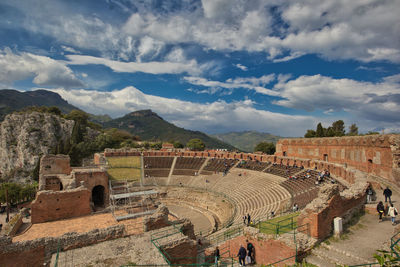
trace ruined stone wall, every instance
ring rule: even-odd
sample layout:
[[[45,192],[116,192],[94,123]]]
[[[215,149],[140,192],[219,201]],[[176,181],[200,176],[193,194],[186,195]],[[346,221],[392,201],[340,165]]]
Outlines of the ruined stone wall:
[[[255,259],[258,266],[262,264],[266,265],[274,263],[287,258],[292,257],[289,259],[278,264],[273,266],[284,266],[291,265],[295,263],[295,258],[292,256],[296,255],[296,250],[285,243],[279,240],[272,239],[262,239],[255,237],[242,235],[229,240],[224,243],[219,244],[220,253],[223,258],[228,256],[233,258],[238,259],[237,255],[241,244],[243,247],[247,248],[246,239],[254,245],[255,251]],[[209,249],[205,252],[207,259],[208,258],[212,261],[215,248]]]
[[[103,169],[86,169],[74,168],[71,173],[73,178],[74,180],[75,178],[76,185],[80,185],[83,180],[83,182],[85,187],[91,192],[95,186],[99,186],[99,185],[104,187],[104,195],[103,199],[106,206],[109,202],[109,189],[108,176],[107,172]]]
[[[39,223],[87,215],[91,213],[90,202],[91,192],[85,188],[80,187],[72,190],[53,192],[55,191],[39,191],[36,196],[35,200],[31,203],[31,223]]]
[[[118,238],[124,236],[125,229],[124,225],[116,225],[118,226],[113,226],[103,229],[96,229],[86,233],[67,233],[60,237],[49,237],[26,241],[13,243],[11,237],[0,237],[0,266],[7,266],[5,267],[14,266],[43,266],[45,262],[49,264],[52,254],[57,252],[58,247],[60,244],[60,250],[67,250],[86,246],[98,243],[106,240]]]
[[[70,174],[71,170],[70,163],[70,159],[68,155],[54,155],[48,154],[50,155],[46,155],[41,158],[40,167],[40,174],[46,175],[47,174],[66,174],[66,175]]]
[[[186,239],[181,239],[175,242],[171,242],[171,243],[167,245],[162,247],[163,251],[167,252],[166,253],[166,256],[171,263],[172,264],[192,264],[197,262],[197,246],[196,241],[193,240],[188,238],[184,238]]]
[[[309,204],[306,207],[299,216],[297,224],[300,225],[308,225],[310,236],[317,239],[322,240],[331,235],[333,228],[333,220],[335,217],[339,217],[343,218],[345,224],[352,216],[362,210],[365,202],[366,197],[365,192],[368,185],[367,181],[363,182],[359,181],[350,188],[340,193],[337,185],[326,185],[320,189],[318,197]]]
[[[375,135],[347,137],[320,138],[282,139],[278,141],[277,146],[276,156],[281,157],[289,157],[314,160],[346,165],[366,173],[373,174],[384,178],[400,186],[400,135],[391,135]]]

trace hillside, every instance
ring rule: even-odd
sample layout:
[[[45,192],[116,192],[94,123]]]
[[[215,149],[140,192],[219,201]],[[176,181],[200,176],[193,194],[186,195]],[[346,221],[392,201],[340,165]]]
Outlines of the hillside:
[[[225,148],[230,150],[234,150],[234,147],[224,142],[209,136],[199,131],[193,131],[178,127],[166,121],[155,113],[150,110],[142,110],[130,113],[122,117],[103,123],[103,126],[107,128],[117,128],[125,130],[134,135],[138,136],[143,140],[153,140],[168,141],[172,140],[181,142],[182,144],[186,144],[190,139],[197,138],[201,139],[205,143],[207,148]]]
[[[72,110],[77,108],[66,101],[58,94],[50,91],[42,90],[20,92],[16,90],[6,89],[2,89],[0,92],[0,122],[4,119],[5,115],[21,109],[28,106],[55,106],[59,108],[63,113],[68,113]]]
[[[242,132],[233,132],[211,135],[214,137],[222,141],[230,144],[245,152],[253,152],[254,147],[259,143],[263,141],[277,143],[275,142],[283,137],[273,135],[268,133],[263,133],[255,131],[246,131]]]

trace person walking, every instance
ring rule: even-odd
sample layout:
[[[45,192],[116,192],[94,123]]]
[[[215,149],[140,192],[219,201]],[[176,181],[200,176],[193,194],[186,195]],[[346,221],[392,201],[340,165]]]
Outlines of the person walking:
[[[373,190],[372,189],[370,185],[367,189],[366,194],[367,192],[367,203],[371,203],[372,201]]]
[[[392,191],[388,188],[390,187],[386,187],[386,188],[383,192],[384,197],[385,195],[385,201],[386,203],[388,198],[389,199],[389,203],[391,203],[391,201]]]
[[[250,256],[250,264],[254,264],[255,261],[254,256],[254,247],[252,243],[247,240],[246,239],[247,247],[247,254],[249,258]]]
[[[218,266],[218,263],[220,259],[220,254],[219,247],[217,246],[214,254],[215,256],[215,266]]]
[[[241,245],[237,256],[239,257],[239,262],[240,266],[246,266],[245,262],[246,254],[246,249]]]
[[[383,221],[382,220],[382,217],[385,211],[384,209],[384,205],[383,205],[382,201],[380,201],[377,206],[377,210],[379,215],[379,222]]]
[[[249,226],[251,221],[251,217],[249,213],[247,216],[247,226]]]
[[[394,207],[392,203],[391,203],[389,208],[388,215],[391,217],[392,225],[395,225],[396,217],[398,214],[398,210]]]

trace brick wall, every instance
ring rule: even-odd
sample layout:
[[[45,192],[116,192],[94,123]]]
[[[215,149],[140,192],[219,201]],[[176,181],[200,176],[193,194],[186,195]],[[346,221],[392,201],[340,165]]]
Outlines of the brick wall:
[[[31,205],[31,223],[39,223],[81,216],[91,214],[90,202],[91,192],[84,188],[78,188],[72,190],[53,192],[55,191],[42,191],[38,192],[35,199]]]
[[[102,169],[84,169],[86,170],[73,169],[72,174],[72,176],[75,180],[77,185],[80,185],[82,180],[84,183],[84,185],[91,193],[94,187],[99,185],[104,187],[104,196],[103,198],[106,206],[109,202],[109,192],[108,175],[106,171]]]
[[[87,246],[111,239],[119,238],[124,236],[125,229],[124,225],[116,225],[118,226],[113,226],[103,229],[96,229],[86,233],[67,233],[60,237],[49,237],[26,241],[13,243],[11,237],[0,237],[0,267],[22,266],[31,267],[40,266],[44,266],[44,263],[49,264],[52,254],[57,252],[59,244],[62,251]]]
[[[366,197],[365,193],[368,183],[359,183],[340,193],[335,185],[327,185],[322,188],[317,199],[307,206],[298,217],[298,225],[303,225],[308,224],[310,236],[322,240],[331,235],[333,231],[333,219],[336,217],[342,217],[345,223],[356,213],[363,209]]]
[[[283,156],[315,160],[320,161],[325,161],[330,163],[345,164],[361,171],[379,176],[397,184],[400,185],[400,135],[371,135],[369,136],[340,137],[326,138],[314,138],[280,139],[277,144],[276,156],[283,157]]]
[[[247,236],[238,236],[219,245],[220,253],[222,257],[230,256],[238,259],[237,255],[241,244],[247,249],[246,239],[254,245],[255,251],[255,258],[257,265],[265,264],[263,265],[271,264],[284,259],[294,256],[296,253],[295,249],[282,242],[278,240],[273,239],[269,239],[265,240],[254,237]],[[291,265],[295,263],[295,259],[294,257],[273,266],[280,266]],[[212,253],[213,253],[214,249],[206,251],[206,255]],[[227,255],[227,251],[231,252]]]

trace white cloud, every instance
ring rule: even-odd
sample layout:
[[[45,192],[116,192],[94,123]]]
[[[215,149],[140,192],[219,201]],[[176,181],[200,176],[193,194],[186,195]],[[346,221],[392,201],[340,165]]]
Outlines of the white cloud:
[[[248,69],[249,68],[241,64],[235,64],[234,66],[244,71],[247,71]]]
[[[222,88],[227,89],[231,92],[232,90],[242,88],[256,91],[257,93],[274,96],[278,96],[280,94],[273,90],[263,87],[268,84],[275,79],[275,74],[270,74],[268,75],[264,75],[260,77],[251,77],[241,78],[229,79],[224,82],[208,80],[204,78],[198,77],[185,77],[183,78],[185,81],[194,85],[208,87],[209,89],[199,92],[203,93],[207,92],[211,94],[221,91],[217,88]]]
[[[71,47],[63,45],[60,47],[66,52],[72,53],[75,54],[80,54],[80,52]]]
[[[87,65],[89,64],[104,65],[110,68],[116,72],[126,72],[130,73],[141,72],[153,74],[176,74],[181,73],[200,74],[202,71],[201,66],[199,66],[195,60],[190,60],[184,63],[176,62],[124,62],[112,60],[104,58],[82,55],[68,55],[65,57],[70,60],[65,62],[69,65]]]
[[[398,75],[386,77],[383,81],[375,83],[371,82],[364,82],[348,79],[336,79],[329,77],[318,75],[312,76],[301,76],[293,80],[281,81],[274,86],[274,89],[278,91],[283,99],[275,101],[272,103],[291,108],[311,111],[316,110],[321,110],[330,113],[334,111],[344,111],[361,119],[386,122],[399,123],[398,116],[400,113],[400,87]]]
[[[4,51],[0,49],[0,82],[4,84],[11,84],[15,81],[26,79],[33,76],[33,83],[44,86],[61,86],[66,88],[77,87],[82,87],[85,85],[74,74],[71,69],[66,66],[61,62],[57,61],[45,56],[40,56],[25,52],[17,53],[19,52],[14,53],[11,49],[5,47]]]
[[[237,51],[241,50],[266,52],[269,58],[278,62],[287,61],[309,53],[315,53],[330,59],[355,59],[366,62],[382,60],[394,62],[400,62],[400,42],[397,37],[400,33],[400,22],[397,17],[400,12],[400,1],[393,1],[355,0],[350,3],[346,1],[317,0],[283,1],[278,2],[270,1],[254,1],[250,2],[237,0],[203,0],[202,4],[203,10],[175,12],[165,16],[160,16],[149,11],[133,14],[124,26],[124,32],[136,37],[149,36],[169,44],[192,43],[197,43],[211,49],[220,50]],[[276,58],[286,51],[290,53],[288,57]]]
[[[126,87],[126,88],[109,92],[105,92],[86,90],[75,90],[53,89],[52,91],[58,93],[70,103],[91,113],[98,114],[102,114],[107,113],[113,116],[121,116],[129,112],[144,109],[151,109],[167,120],[181,127],[209,132],[215,132],[238,131],[251,129],[265,132],[269,132],[279,134],[286,136],[302,136],[306,129],[315,127],[316,123],[319,119],[309,116],[293,115],[289,115],[256,109],[252,100],[246,100],[228,103],[221,100],[210,103],[198,103],[167,98],[152,95],[148,95],[133,87]]]
[[[55,1],[29,5],[22,1],[8,1],[9,5],[16,7],[22,14],[18,19],[18,25],[31,32],[54,37],[60,43],[79,49],[93,49],[102,52],[101,56],[116,59],[131,60],[135,58],[137,61],[156,56],[169,45],[196,44],[219,51],[235,51],[264,52],[268,58],[277,62],[287,61],[308,53],[317,54],[329,59],[354,59],[366,62],[383,60],[398,63],[400,62],[400,21],[397,16],[400,12],[400,1],[392,0],[385,1],[377,0],[300,0],[296,1],[288,0],[277,1],[261,0],[254,1],[232,0],[204,0],[200,2],[185,2],[178,6],[165,1],[159,9],[152,4],[130,3],[141,7],[124,9],[124,12],[137,11],[129,16],[125,21],[100,19],[99,15],[87,16],[83,14],[77,14],[72,5]],[[289,56],[280,57],[285,54]]]

